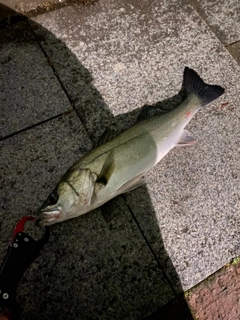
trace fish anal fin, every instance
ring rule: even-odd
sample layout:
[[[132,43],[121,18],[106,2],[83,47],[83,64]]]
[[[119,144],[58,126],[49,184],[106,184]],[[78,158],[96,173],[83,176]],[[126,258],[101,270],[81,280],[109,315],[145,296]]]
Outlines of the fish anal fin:
[[[110,151],[104,163],[100,173],[98,177],[96,182],[100,183],[104,185],[106,185],[111,176],[114,169],[114,154],[113,150],[111,151]]]
[[[128,192],[136,188],[141,186],[146,183],[146,181],[143,175],[143,174],[140,175],[136,177],[135,177],[126,183],[121,186],[117,191],[118,194],[120,194]]]
[[[197,141],[196,139],[192,137],[188,130],[184,130],[181,137],[176,146],[189,146],[194,145]]]

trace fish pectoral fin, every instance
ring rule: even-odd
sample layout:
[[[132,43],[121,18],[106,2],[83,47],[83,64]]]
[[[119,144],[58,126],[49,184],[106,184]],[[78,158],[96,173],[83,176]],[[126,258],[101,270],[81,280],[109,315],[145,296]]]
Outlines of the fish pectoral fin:
[[[141,186],[146,183],[145,177],[141,174],[124,184],[118,189],[117,190],[117,194],[120,194],[128,192],[136,188]]]
[[[102,145],[107,142],[113,139],[121,133],[123,132],[119,130],[119,131],[116,130],[106,129],[102,135],[99,139],[97,143],[96,142],[96,147]]]
[[[104,185],[106,185],[110,178],[113,172],[115,166],[114,165],[114,152],[115,151],[111,150],[106,159],[104,163],[100,173],[96,182],[100,183]]]
[[[179,142],[175,145],[178,146],[189,146],[194,145],[197,141],[196,139],[192,137],[190,133],[189,134],[188,130],[184,130],[181,137],[180,138]]]

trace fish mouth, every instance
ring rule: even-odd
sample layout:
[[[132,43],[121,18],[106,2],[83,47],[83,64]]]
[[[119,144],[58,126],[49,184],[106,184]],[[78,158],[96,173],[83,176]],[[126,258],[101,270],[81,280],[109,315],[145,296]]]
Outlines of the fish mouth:
[[[56,208],[48,208],[50,209],[45,209],[40,211],[40,215],[38,219],[37,220],[37,224],[42,227],[51,225],[56,223],[60,221],[63,215],[62,214],[60,209]]]

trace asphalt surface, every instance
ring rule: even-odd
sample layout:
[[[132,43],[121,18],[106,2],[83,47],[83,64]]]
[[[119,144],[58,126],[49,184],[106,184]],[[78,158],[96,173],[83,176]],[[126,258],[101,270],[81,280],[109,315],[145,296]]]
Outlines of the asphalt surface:
[[[238,1],[226,5],[222,2],[172,1],[115,1],[107,0],[85,5],[79,2],[67,2],[63,5],[51,0],[47,6],[37,2],[28,4],[5,0],[0,6],[1,20],[0,36],[1,174],[1,236],[0,257],[4,256],[12,228],[22,216],[36,213],[61,176],[71,164],[91,149],[106,128],[126,129],[135,121],[141,107],[146,104],[153,105],[178,93],[181,86],[183,70],[186,65],[196,70],[206,82],[223,86],[227,91],[222,97],[199,112],[187,128],[199,141],[193,148],[175,148],[149,173],[146,185],[111,201],[108,205],[76,219],[51,227],[51,238],[39,257],[25,273],[18,290],[18,301],[21,306],[23,319],[144,319],[185,291],[193,287],[240,254],[239,219],[239,151],[240,119],[239,102],[240,91],[239,54],[240,26]],[[183,319],[192,317],[186,303]],[[20,15],[29,13],[30,19],[23,19]]]

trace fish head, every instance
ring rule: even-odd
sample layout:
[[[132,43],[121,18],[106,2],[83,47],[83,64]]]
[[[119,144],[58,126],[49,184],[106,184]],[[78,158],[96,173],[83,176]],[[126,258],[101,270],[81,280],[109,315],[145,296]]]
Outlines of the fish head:
[[[39,224],[44,226],[45,225],[49,225],[66,220],[68,218],[79,199],[74,189],[66,182],[60,182],[57,186],[49,196],[40,209],[40,213]]]
[[[88,169],[77,169],[71,171],[59,182],[57,186],[53,191],[48,197],[44,203],[40,210],[41,214],[39,221],[39,225],[49,225],[57,223],[80,215],[89,211],[90,209],[90,204],[94,188],[94,183],[96,179],[96,174],[94,174]]]

